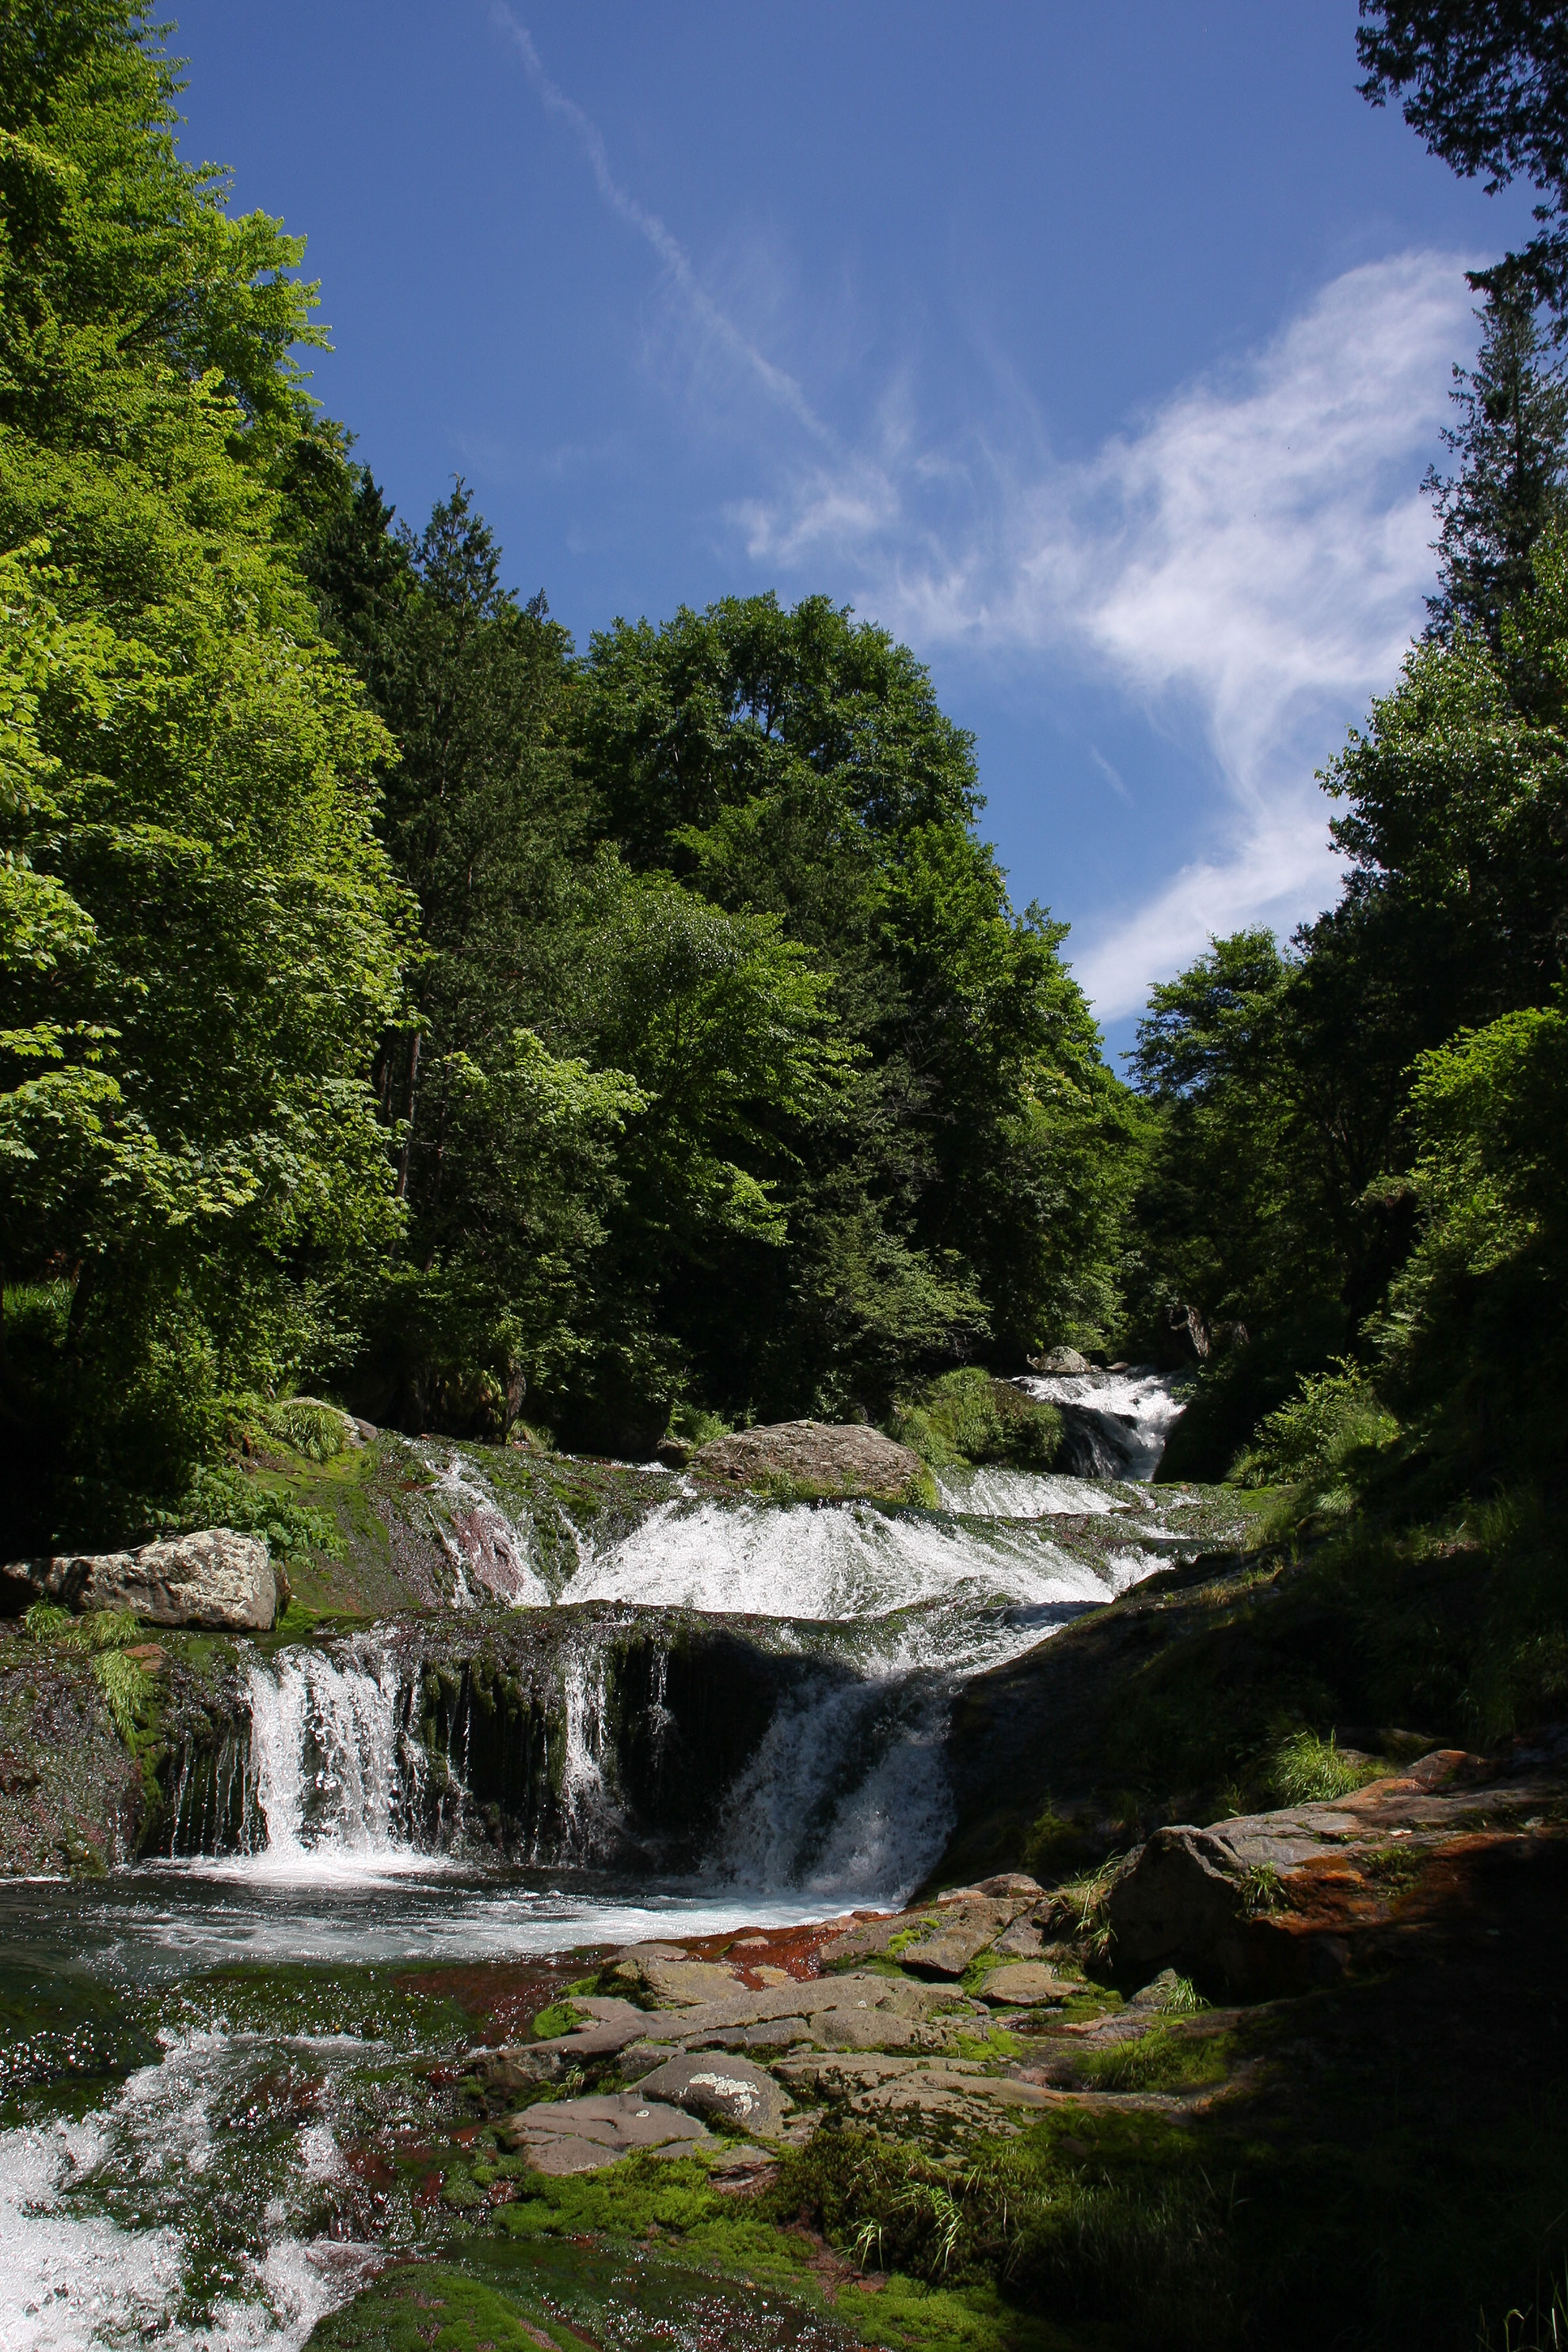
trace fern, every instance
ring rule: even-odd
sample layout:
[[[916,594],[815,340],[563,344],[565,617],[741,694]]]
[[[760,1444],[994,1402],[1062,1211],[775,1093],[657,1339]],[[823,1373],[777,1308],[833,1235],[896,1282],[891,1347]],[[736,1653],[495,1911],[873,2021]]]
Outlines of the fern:
[[[120,1735],[127,1746],[133,1746],[153,1691],[153,1679],[141,1664],[120,1649],[102,1652],[93,1658],[92,1670]]]

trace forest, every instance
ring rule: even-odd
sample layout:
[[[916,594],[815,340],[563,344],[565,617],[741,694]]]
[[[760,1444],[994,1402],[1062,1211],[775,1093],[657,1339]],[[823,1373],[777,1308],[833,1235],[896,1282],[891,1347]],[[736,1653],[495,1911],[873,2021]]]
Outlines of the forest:
[[[798,1416],[882,1423],[956,1367],[1013,1372],[1054,1346],[1190,1370],[1194,1386],[1165,1475],[1290,1486],[1303,1524],[1351,1518],[1418,1547],[1465,1529],[1530,1592],[1509,1672],[1555,1687],[1538,1531],[1556,1502],[1567,1010],[1568,396],[1558,101],[1521,48],[1437,37],[1454,9],[1366,12],[1366,82],[1460,172],[1526,175],[1546,198],[1531,247],[1475,278],[1481,350],[1456,379],[1447,469],[1429,478],[1439,584],[1399,679],[1324,771],[1325,814],[1346,865],[1339,904],[1288,940],[1244,931],[1152,992],[1126,1081],[1108,1065],[1059,921],[1014,906],[984,827],[976,752],[908,649],[828,596],[732,598],[657,623],[613,618],[584,646],[504,583],[509,564],[461,479],[417,528],[396,517],[352,436],[312,400],[305,362],[323,337],[300,240],[263,214],[234,215],[224,174],[181,159],[178,66],[132,0],[0,9],[0,1462],[11,1555],[206,1524],[250,1433],[318,1395],[389,1426],[647,1459],[659,1440]]]

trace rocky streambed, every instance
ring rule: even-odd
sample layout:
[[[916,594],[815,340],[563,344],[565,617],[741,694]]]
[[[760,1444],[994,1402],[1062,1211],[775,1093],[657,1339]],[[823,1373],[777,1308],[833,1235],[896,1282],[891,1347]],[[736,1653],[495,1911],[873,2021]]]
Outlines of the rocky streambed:
[[[1331,1801],[1160,1832],[1100,1871],[1047,1887],[1017,1872],[888,1913],[674,1932],[521,1957],[80,1970],[10,1916],[1,1984],[7,2009],[0,2277],[11,2342],[495,2346],[1115,2346],[1475,2340],[1454,2323],[1457,2284],[1548,2223],[1552,2168],[1531,2125],[1556,2078],[1560,1925],[1568,1887],[1568,1738],[1488,1759],[1437,1752]],[[1392,2301],[1421,2291],[1412,2338]]]
[[[1515,2284],[1563,2211],[1557,1980],[1568,1847],[1568,1745],[1547,1736],[1485,1758],[1373,1724],[1374,1676],[1308,1569],[1254,1543],[1245,1500],[995,1465],[947,1479],[938,1500],[737,1490],[695,1475],[379,1439],[323,1465],[258,1466],[279,1509],[313,1512],[314,1549],[289,1558],[290,1606],[270,1631],[136,1623],[123,1610],[47,1608],[0,1631],[1,2315],[6,2345],[500,2346],[1121,2347],[1528,2342]],[[1306,1677],[1339,1737],[1291,1735]]]

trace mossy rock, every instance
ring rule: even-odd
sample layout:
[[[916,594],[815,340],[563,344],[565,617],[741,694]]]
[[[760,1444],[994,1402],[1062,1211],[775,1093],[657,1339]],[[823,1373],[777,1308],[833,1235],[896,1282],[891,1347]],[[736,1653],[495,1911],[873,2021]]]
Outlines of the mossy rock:
[[[784,1502],[860,1499],[894,1506],[914,1504],[934,1507],[937,1497],[926,1465],[914,1452],[866,1424],[830,1424],[804,1421],[759,1427],[719,1438],[700,1448],[691,1459],[691,1470],[703,1482]]]

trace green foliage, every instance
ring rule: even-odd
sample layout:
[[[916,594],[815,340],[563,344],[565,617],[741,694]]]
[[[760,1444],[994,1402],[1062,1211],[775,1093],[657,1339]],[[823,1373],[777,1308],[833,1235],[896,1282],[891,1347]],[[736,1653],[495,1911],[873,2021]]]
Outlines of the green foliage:
[[[32,1604],[25,1613],[22,1622],[29,1637],[39,1642],[68,1633],[75,1622],[70,1612],[56,1604],[42,1601]]]
[[[133,1745],[153,1692],[153,1679],[141,1662],[115,1649],[94,1657],[92,1670],[119,1732],[128,1746]]]
[[[1212,2185],[1162,2145],[1154,2162],[1110,2169],[1058,2152],[1048,2131],[984,2147],[961,2165],[942,2166],[909,2145],[849,2129],[822,2129],[801,2153],[786,2156],[766,2203],[781,2219],[807,2213],[829,2240],[864,2263],[936,2284],[996,2281],[1019,2310],[1062,2323],[1083,2317],[1130,2327],[1135,2340],[1173,2347],[1209,2345],[1227,2336],[1233,2290],[1221,2231],[1222,2204]]]
[[[220,1526],[266,1539],[272,1554],[285,1562],[307,1564],[314,1554],[342,1558],[345,1549],[340,1530],[324,1513],[300,1503],[230,1463],[207,1464],[198,1469],[186,1494],[172,1516],[171,1532]]]
[[[1359,1456],[1372,1454],[1392,1444],[1398,1433],[1398,1423],[1379,1402],[1363,1368],[1342,1358],[1334,1370],[1301,1381],[1296,1397],[1264,1418],[1250,1446],[1239,1457],[1231,1474],[1239,1483],[1260,1486],[1294,1482],[1332,1486],[1341,1473]]]
[[[377,1034],[395,1000],[401,903],[374,835],[367,780],[387,740],[315,629],[309,599],[278,548],[281,508],[268,480],[309,415],[290,347],[314,339],[297,244],[262,216],[229,218],[219,177],[179,163],[173,142],[174,80],[137,9],[102,0],[26,35],[33,10],[12,13],[0,289],[0,1281],[38,1286],[70,1270],[63,1329],[35,1324],[23,1361],[6,1361],[8,1481],[19,1521],[33,1538],[122,1532],[180,1484],[212,1437],[212,1402],[225,1383],[265,1385],[319,1333],[321,1277],[393,1230],[391,1185],[366,1076]]]
[[[311,1461],[324,1464],[343,1451],[348,1442],[342,1411],[310,1398],[292,1397],[275,1401],[258,1401],[252,1409],[253,1416],[264,1431]]]
[[[132,1612],[99,1609],[78,1615],[53,1603],[42,1601],[30,1605],[22,1621],[30,1639],[50,1641],[93,1654],[121,1648],[143,1637],[144,1630]]]
[[[996,1462],[1041,1470],[1048,1469],[1059,1455],[1062,1431],[1059,1412],[974,1366],[942,1374],[927,1388],[918,1404],[895,1401],[888,1432],[937,1468]]]
[[[1251,1864],[1243,1871],[1240,1883],[1242,1914],[1249,1918],[1273,1916],[1285,1907],[1286,1899],[1279,1871],[1272,1864]]]
[[[1470,281],[1477,285],[1524,283],[1562,314],[1568,288],[1568,144],[1564,139],[1565,89],[1560,20],[1550,0],[1519,0],[1501,9],[1484,0],[1363,0],[1356,54],[1368,74],[1361,93],[1376,106],[1397,95],[1406,121],[1426,142],[1427,149],[1466,179],[1485,173],[1489,194],[1522,173],[1543,200],[1532,212],[1538,229],[1522,252]]]
[[[1445,444],[1461,462],[1456,477],[1426,478],[1441,520],[1439,594],[1428,600],[1431,635],[1450,637],[1458,628],[1482,633],[1495,652],[1501,651],[1507,617],[1535,591],[1533,552],[1543,533],[1568,521],[1568,387],[1560,364],[1552,362],[1537,317],[1537,291],[1515,275],[1494,275],[1487,289],[1479,351],[1474,371],[1455,370],[1458,425],[1444,434]]]

